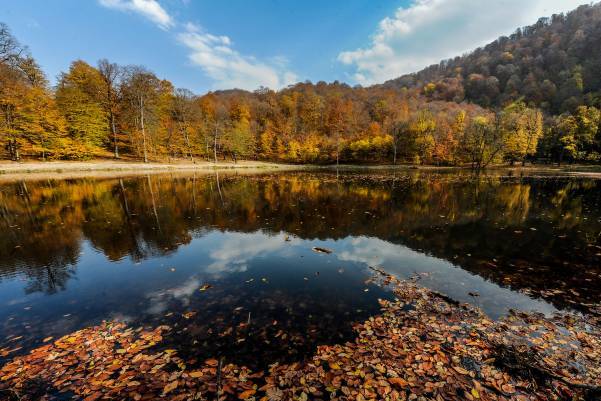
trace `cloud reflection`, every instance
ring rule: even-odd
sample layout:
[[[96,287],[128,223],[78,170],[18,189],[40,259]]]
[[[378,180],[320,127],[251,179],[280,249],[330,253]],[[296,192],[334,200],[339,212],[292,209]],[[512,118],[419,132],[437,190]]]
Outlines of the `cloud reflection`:
[[[240,233],[236,232],[226,233],[218,248],[211,251],[209,255],[213,262],[209,264],[206,270],[207,273],[218,276],[236,272],[242,272],[247,270],[249,261],[255,258],[272,253],[282,251],[287,248],[289,244],[297,244],[301,241],[295,238],[291,238],[286,242],[284,233],[280,233],[276,235],[269,235],[261,231],[251,233]]]
[[[150,305],[146,312],[150,314],[159,314],[163,313],[167,310],[169,301],[174,300],[178,300],[185,306],[189,305],[191,297],[197,289],[198,290],[201,284],[199,277],[192,277],[184,283],[178,286],[165,290],[163,290],[152,293],[148,296]]]
[[[542,300],[534,299],[527,295],[489,281],[457,266],[446,260],[440,259],[411,249],[402,245],[397,245],[373,237],[350,237],[336,242],[336,247],[340,249],[335,253],[339,260],[349,262],[357,262],[369,266],[378,266],[400,278],[407,278],[417,273],[428,273],[421,276],[421,284],[445,294],[458,301],[474,303],[485,310],[491,317],[496,318],[506,314],[509,309],[541,312],[549,315],[557,311],[554,306]],[[468,294],[476,290],[480,296],[475,298]]]
[[[178,301],[184,306],[188,306],[193,295],[207,279],[215,280],[233,273],[246,272],[250,263],[257,258],[278,253],[284,253],[288,250],[290,245],[302,243],[299,239],[291,237],[286,242],[286,234],[282,232],[275,235],[269,235],[262,231],[251,233],[229,232],[221,233],[213,233],[218,236],[214,239],[217,245],[208,251],[209,264],[203,266],[179,285],[163,290],[152,292],[147,296],[150,305],[146,312],[150,314],[160,314],[166,312],[171,301]],[[204,246],[208,246],[205,242]]]

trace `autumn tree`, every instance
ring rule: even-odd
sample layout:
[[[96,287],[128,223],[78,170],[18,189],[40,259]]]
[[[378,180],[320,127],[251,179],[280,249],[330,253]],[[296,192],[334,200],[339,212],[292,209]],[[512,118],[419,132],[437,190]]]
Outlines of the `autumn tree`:
[[[124,79],[121,85],[121,90],[123,95],[122,104],[130,135],[135,145],[138,154],[141,154],[145,163],[149,162],[150,145],[152,136],[158,134],[158,127],[160,119],[160,107],[161,81],[152,73],[141,67],[133,66],[127,68]]]
[[[500,115],[502,122],[502,129],[505,130],[504,136],[505,140],[504,149],[504,158],[512,163],[520,160],[524,165],[527,157],[532,156],[536,153],[539,140],[543,134],[543,126],[542,113],[536,109],[529,108],[522,102],[515,102],[506,107]]]
[[[122,71],[120,67],[115,63],[111,63],[106,59],[101,59],[98,63],[98,71],[102,79],[103,84],[102,89],[101,103],[107,118],[107,124],[110,130],[112,138],[114,157],[119,159],[119,149],[116,120],[118,112],[119,98],[119,81]]]
[[[214,95],[208,94],[201,97],[196,101],[200,112],[201,124],[201,128],[199,131],[200,139],[205,143],[205,156],[207,161],[210,159],[211,153],[210,149],[213,142],[212,138],[216,136],[217,126],[217,102]]]
[[[578,150],[582,155],[581,159],[587,159],[591,152],[595,151],[599,152],[601,149],[598,147],[601,134],[600,128],[601,126],[601,110],[594,107],[584,106],[580,106],[576,111],[575,116],[577,127],[575,135]]]
[[[551,127],[550,127],[547,140],[549,144],[550,151],[556,155],[558,165],[562,164],[565,158],[573,159],[577,153],[577,146],[576,135],[578,128],[578,124],[576,118],[568,113],[555,118]]]
[[[251,118],[250,111],[247,105],[240,103],[234,103],[231,107],[229,118],[231,122],[224,135],[224,149],[230,152],[235,163],[239,156],[249,156],[254,149],[254,138],[252,133],[250,124]]]
[[[109,128],[107,114],[102,102],[105,90],[103,89],[104,81],[99,71],[85,62],[80,60],[72,63],[68,72],[61,74],[56,93],[57,104],[67,123],[67,129],[72,139],[78,143],[84,145],[84,152],[91,152],[106,145],[109,138]]]
[[[0,24],[0,134],[8,154],[12,160],[19,160],[23,153],[40,156],[44,161],[52,150],[60,148],[59,142],[64,131],[64,123],[58,111],[53,97],[47,86],[47,81],[43,72],[25,48],[20,45],[4,24]]]
[[[493,162],[499,160],[503,156],[503,152],[505,141],[502,117],[500,113],[496,113],[492,116],[476,116],[466,130],[463,142],[463,146],[467,154],[469,155],[472,168],[479,170],[486,167]]]
[[[194,154],[192,140],[195,128],[196,128],[200,121],[200,110],[195,102],[196,99],[193,93],[189,90],[180,88],[175,91],[171,113],[172,113],[172,117],[176,124],[179,135],[183,140],[185,144],[185,151],[191,162],[194,162]]]

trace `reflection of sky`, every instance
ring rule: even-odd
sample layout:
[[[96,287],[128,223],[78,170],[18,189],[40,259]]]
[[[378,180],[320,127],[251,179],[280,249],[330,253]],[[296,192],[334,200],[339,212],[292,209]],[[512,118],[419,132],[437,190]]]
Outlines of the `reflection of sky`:
[[[460,268],[445,260],[429,256],[404,246],[369,237],[350,237],[335,241],[317,241],[303,240],[293,237],[287,242],[283,233],[271,235],[261,231],[251,233],[225,232],[213,232],[201,240],[212,245],[206,251],[206,262],[196,270],[201,275],[212,279],[233,273],[245,271],[250,263],[258,259],[278,256],[289,257],[300,254],[310,253],[313,246],[321,246],[333,249],[335,258],[339,261],[363,267],[378,266],[399,277],[406,278],[418,273],[425,273],[420,281],[423,285],[441,292],[461,302],[476,304],[492,317],[499,317],[511,309],[542,312],[548,314],[557,311],[552,305],[500,286]],[[180,300],[185,305],[189,296],[201,285],[197,275],[188,282],[150,296],[156,302],[167,297]],[[195,239],[191,245],[191,249],[199,249]],[[480,294],[478,298],[470,296],[469,292]],[[332,262],[322,258],[321,263]],[[156,305],[157,311],[163,309]]]
[[[191,296],[202,286],[203,280],[213,280],[225,277],[230,274],[243,272],[247,270],[250,262],[262,257],[279,255],[283,256],[292,245],[301,243],[298,239],[291,238],[287,242],[283,233],[272,235],[259,231],[252,233],[226,232],[214,231],[199,239],[194,240],[190,246],[182,250],[184,258],[189,251],[196,254],[195,258],[202,260],[201,264],[195,268],[196,272],[184,282],[168,289],[151,292],[148,296],[150,305],[146,312],[153,314],[159,314],[166,311],[169,300],[179,300],[183,306],[188,306]],[[181,265],[175,261],[175,265]]]
[[[244,233],[230,232],[224,233],[218,246],[210,251],[209,256],[212,261],[206,268],[207,273],[215,274],[237,272],[245,271],[248,267],[249,260],[259,256],[280,251],[292,243],[293,239],[291,238],[289,244],[285,240],[285,235],[281,233],[277,235],[268,235],[261,231],[248,234]],[[299,241],[295,239],[294,243],[298,245]]]
[[[303,280],[303,276],[313,276],[316,272],[342,268],[349,273],[356,270],[365,271],[367,266],[378,266],[400,277],[408,277],[416,273],[430,273],[419,282],[460,301],[475,303],[492,317],[498,317],[511,308],[549,313],[555,310],[551,305],[487,281],[447,262],[376,238],[362,237],[350,237],[340,240],[302,240],[291,235],[288,242],[284,233],[274,234],[258,231],[252,233],[226,232],[215,230],[193,239],[189,244],[180,246],[177,252],[150,258],[137,263],[127,258],[113,263],[84,240],[81,245],[83,250],[73,275],[66,283],[66,290],[49,295],[38,292],[26,295],[24,291],[28,284],[21,276],[0,282],[0,324],[4,321],[5,328],[18,326],[31,331],[31,335],[57,335],[107,319],[118,318],[130,320],[146,313],[162,315],[173,301],[185,307],[190,303],[190,299],[204,283],[214,283],[237,274],[253,274],[257,279],[265,274],[288,285],[282,289],[293,291],[297,280]],[[331,282],[317,281],[322,287],[311,295],[319,298],[320,291],[337,292],[344,291],[346,287],[345,274]],[[317,254],[311,250],[314,245],[332,249],[334,253],[330,255]],[[478,292],[480,296],[473,299],[467,292]]]
[[[381,267],[386,271],[401,278],[407,278],[416,273],[428,273],[422,276],[421,284],[445,294],[458,301],[472,303],[480,307],[492,317],[498,317],[504,314],[510,308],[528,311],[532,310],[549,314],[557,311],[553,306],[543,301],[533,299],[524,294],[502,287],[458,267],[445,260],[429,256],[404,246],[393,244],[376,238],[366,237],[350,237],[343,240],[334,242],[333,246],[337,249],[336,256],[343,261],[353,261],[363,263],[369,266],[376,266]],[[468,292],[476,292],[481,296],[473,298]]]
[[[168,299],[178,299],[185,307],[189,304],[191,296],[198,290],[201,285],[200,279],[192,276],[189,280],[178,286],[164,290],[157,291],[149,294],[149,306],[146,313],[155,314],[160,314],[165,312],[168,307]]]

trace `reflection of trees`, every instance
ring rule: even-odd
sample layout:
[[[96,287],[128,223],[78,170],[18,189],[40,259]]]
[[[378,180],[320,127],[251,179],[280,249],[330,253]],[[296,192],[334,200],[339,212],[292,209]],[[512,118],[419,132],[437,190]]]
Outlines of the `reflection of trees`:
[[[599,259],[594,248],[599,242],[599,182],[584,180],[483,177],[476,179],[457,175],[418,172],[407,175],[346,175],[298,173],[260,175],[239,177],[235,175],[205,176],[155,175],[142,178],[37,182],[5,185],[0,192],[0,227],[5,233],[0,240],[2,255],[2,276],[23,274],[32,280],[31,290],[60,289],[71,274],[66,267],[76,263],[82,237],[112,260],[129,257],[135,260],[172,251],[209,229],[249,232],[261,229],[275,232],[284,231],[306,238],[338,238],[350,235],[368,235],[407,245],[450,260],[493,281],[518,287],[538,287],[542,289],[579,288],[599,289]]]
[[[65,183],[40,182],[35,184],[20,182],[7,187],[3,187],[0,193],[0,251],[1,277],[23,274],[32,279],[27,291],[43,291],[51,293],[64,287],[65,282],[72,274],[71,268],[77,261],[80,250],[79,245],[80,233],[70,228],[80,224],[79,213],[75,210],[82,207],[76,194],[65,196],[64,191],[69,185]]]

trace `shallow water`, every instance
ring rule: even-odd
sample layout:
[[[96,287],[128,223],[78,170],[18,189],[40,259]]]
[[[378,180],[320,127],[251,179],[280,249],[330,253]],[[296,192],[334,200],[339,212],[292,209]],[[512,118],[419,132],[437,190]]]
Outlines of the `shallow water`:
[[[297,360],[311,354],[315,346],[352,339],[352,324],[378,312],[377,298],[390,298],[391,294],[369,282],[371,265],[402,277],[417,277],[421,283],[460,301],[477,305],[493,318],[501,317],[512,308],[550,313],[567,308],[596,314],[601,298],[601,180],[560,176],[515,176],[500,172],[477,178],[466,173],[351,171],[338,174],[326,171],[273,173],[244,176],[232,174],[161,174],[128,178],[27,181],[0,184],[0,347],[22,348],[20,354],[50,336],[55,337],[109,319],[126,320],[137,326],[167,324],[176,329],[168,345],[199,356],[222,356],[259,367],[265,362]],[[314,246],[331,250],[330,254],[314,252]]]

